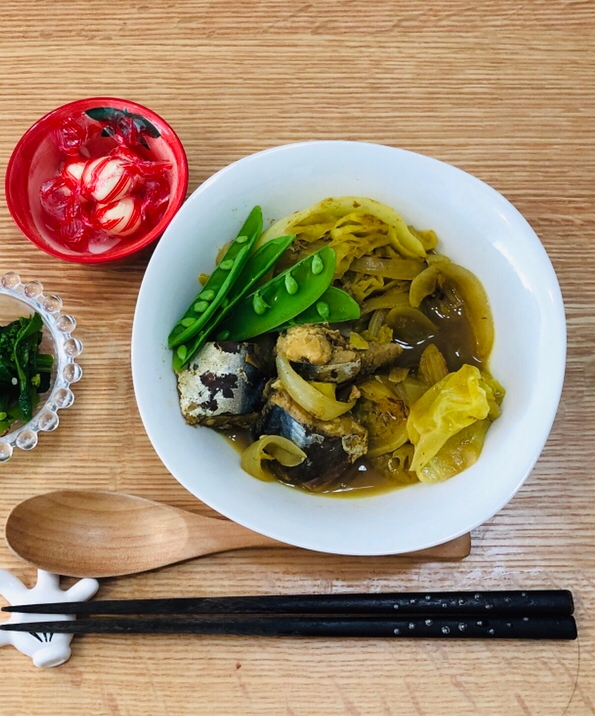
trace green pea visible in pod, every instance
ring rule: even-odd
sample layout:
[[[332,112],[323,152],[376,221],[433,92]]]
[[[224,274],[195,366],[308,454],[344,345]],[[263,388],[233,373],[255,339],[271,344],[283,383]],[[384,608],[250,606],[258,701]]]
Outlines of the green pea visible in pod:
[[[355,320],[360,317],[361,311],[359,304],[348,294],[344,291],[333,286],[329,286],[316,303],[289,321],[277,327],[275,331],[283,331],[295,325],[325,323],[337,323],[350,320]],[[320,310],[321,304],[323,304],[327,307]]]
[[[307,257],[258,288],[258,291],[246,296],[236,304],[232,313],[220,324],[220,330],[229,330],[230,340],[239,341],[254,337],[272,330],[296,316],[317,301],[329,286],[333,278],[336,260],[334,251],[328,246]],[[287,281],[288,274],[292,280]]]
[[[220,272],[224,274],[225,279],[220,285],[215,297],[210,303],[205,301],[199,300],[194,302],[187,311],[185,315],[178,323],[170,335],[169,340],[170,347],[175,347],[186,342],[200,331],[224,299],[225,294],[229,289],[237,276],[236,272],[220,270],[218,266],[213,273],[211,277]],[[240,249],[236,257],[239,265],[246,261],[250,248],[247,244]],[[183,330],[180,332],[177,326],[182,326]],[[190,324],[184,328],[184,323]],[[193,319],[191,323],[186,319]],[[201,299],[200,294],[196,298]]]
[[[289,295],[293,295],[297,292],[298,288],[298,284],[290,273],[288,273],[285,278],[285,287]]]
[[[317,254],[313,257],[311,269],[313,274],[316,275],[320,273],[323,269],[324,267],[323,263],[321,259]]]
[[[330,309],[329,304],[324,301],[320,300],[321,301],[316,302],[315,307],[318,314],[324,321],[328,320],[330,313]]]
[[[264,244],[251,255],[231,288],[209,320],[200,330],[200,331],[185,343],[187,349],[185,357],[181,358],[174,351],[173,362],[173,369],[178,371],[188,364],[208,339],[222,320],[231,310],[237,302],[253,288],[272,267],[294,240],[295,235],[288,235],[279,237]],[[202,290],[200,297],[204,300],[212,300],[215,292]],[[217,335],[218,340],[227,340],[230,331],[223,331]],[[191,317],[189,325],[193,324],[195,319]]]
[[[269,306],[262,298],[259,293],[254,293],[252,304],[254,312],[258,315],[263,315],[266,311]]]
[[[295,239],[295,235],[286,235],[270,241],[263,245],[253,252],[243,269],[240,275],[228,295],[229,302],[228,308],[233,307],[241,298],[249,293],[273,266]]]
[[[263,220],[261,208],[257,206],[250,213],[236,238],[232,242],[222,259],[208,279],[205,285],[192,302],[186,312],[176,324],[168,337],[168,346],[175,347],[184,344],[199,332],[208,322],[224,299],[236,280],[240,276],[242,269],[248,260],[252,247],[262,231]],[[194,319],[191,323],[189,319]]]

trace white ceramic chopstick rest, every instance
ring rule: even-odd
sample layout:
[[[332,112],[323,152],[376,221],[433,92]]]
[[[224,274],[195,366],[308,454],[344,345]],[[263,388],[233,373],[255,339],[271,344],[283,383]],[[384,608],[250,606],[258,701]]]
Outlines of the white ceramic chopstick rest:
[[[99,584],[97,580],[89,578],[82,579],[66,590],[61,590],[59,582],[60,576],[39,569],[37,573],[37,584],[30,590],[20,580],[9,571],[0,569],[0,594],[12,605],[58,602],[86,601],[96,594]],[[73,634],[53,634],[1,631],[0,636],[0,646],[11,644],[21,652],[31,657],[35,666],[43,668],[58,666],[66,662],[71,656],[70,644]],[[18,623],[36,621],[71,620],[77,618],[73,615],[55,615],[23,614],[14,612],[5,623]]]

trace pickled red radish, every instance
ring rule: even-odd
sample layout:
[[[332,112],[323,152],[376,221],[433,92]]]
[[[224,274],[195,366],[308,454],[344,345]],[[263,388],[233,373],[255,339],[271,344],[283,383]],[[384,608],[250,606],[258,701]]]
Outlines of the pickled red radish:
[[[116,157],[108,156],[90,160],[85,165],[81,178],[81,190],[85,196],[101,204],[108,204],[124,197],[129,194],[135,184],[135,176],[131,170],[130,164]]]
[[[125,197],[108,205],[104,205],[97,209],[96,216],[98,223],[109,235],[114,236],[126,237],[134,233],[140,226],[142,222],[142,217],[140,205],[140,201],[136,201],[130,197]]]
[[[92,124],[84,120],[65,120],[62,127],[56,131],[57,145],[63,155],[63,163],[58,173],[41,186],[40,197],[48,225],[57,238],[66,245],[80,250],[83,245],[92,241],[96,245],[103,239],[129,237],[142,229],[143,225],[150,226],[158,222],[166,209],[170,194],[169,162],[150,159],[149,140],[144,136],[155,137],[154,131],[129,123],[125,112],[114,115],[112,123],[109,114],[96,118],[88,114],[96,122]],[[123,131],[124,124],[128,129],[136,127],[135,131]],[[101,154],[102,145],[106,150]]]
[[[65,179],[70,180],[76,183],[80,181],[87,163],[83,161],[75,160],[66,163],[63,170],[62,175]]]

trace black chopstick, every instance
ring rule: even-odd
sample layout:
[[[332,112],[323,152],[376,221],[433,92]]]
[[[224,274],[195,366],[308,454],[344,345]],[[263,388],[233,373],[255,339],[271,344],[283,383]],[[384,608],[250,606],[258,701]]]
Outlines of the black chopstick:
[[[23,631],[34,633],[177,634],[185,633],[210,635],[359,637],[378,638],[390,637],[460,639],[486,638],[501,639],[575,639],[577,635],[572,594],[567,590],[510,590],[502,591],[387,593],[308,594],[231,597],[151,599],[17,605],[4,607],[2,611],[58,615],[105,615],[94,618],[0,624],[0,630]]]
[[[567,590],[510,590],[506,591],[483,591],[394,593],[354,593],[311,595],[281,595],[120,600],[4,606],[1,611],[44,614],[118,615],[251,614],[275,614],[296,615],[301,614],[338,615],[342,614],[386,616],[407,615],[439,615],[443,617],[512,615],[554,617],[571,616],[574,609],[572,594]]]
[[[115,634],[186,634],[285,637],[407,638],[430,639],[496,639],[567,640],[576,639],[577,631],[574,618],[569,616],[553,618],[518,616],[503,618],[452,618],[412,617],[404,619],[357,617],[306,617],[284,616],[260,617],[226,617],[112,618],[2,624],[0,630],[25,631],[30,633]]]

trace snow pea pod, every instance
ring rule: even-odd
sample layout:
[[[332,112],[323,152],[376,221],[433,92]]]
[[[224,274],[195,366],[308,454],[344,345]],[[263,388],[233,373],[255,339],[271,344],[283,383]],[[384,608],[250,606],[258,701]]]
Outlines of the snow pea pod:
[[[255,251],[247,261],[227,297],[227,303],[223,301],[213,315],[207,325],[202,328],[199,333],[178,346],[174,352],[173,367],[176,371],[182,370],[190,361],[207,340],[210,334],[236,304],[272,267],[292,242],[295,236],[289,235],[272,240]]]
[[[285,235],[272,240],[258,248],[250,257],[242,270],[240,275],[228,295],[229,303],[224,310],[224,314],[227,314],[232,307],[257,284],[260,279],[270,270],[285,251],[291,244],[295,238],[295,235]]]
[[[219,340],[241,341],[270,331],[292,319],[317,301],[329,286],[333,278],[336,259],[333,249],[326,246],[281,273],[238,302],[230,316],[220,324],[217,336]]]
[[[289,321],[274,329],[280,332],[298,324],[336,323],[358,319],[361,313],[359,304],[346,292],[333,286],[329,286],[319,299],[313,304]]]
[[[245,264],[248,260],[251,249],[262,231],[263,221],[261,208],[257,205],[250,213],[240,231],[211,275],[201,290],[196,296],[183,316],[175,325],[168,338],[168,345],[172,348],[183,344],[198,333],[208,322],[211,317],[224,300],[234,283],[240,275]]]
[[[190,339],[186,342],[174,348],[172,364],[174,371],[180,371],[186,366],[207,340],[210,331],[207,329],[201,331],[199,334]]]

